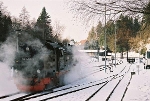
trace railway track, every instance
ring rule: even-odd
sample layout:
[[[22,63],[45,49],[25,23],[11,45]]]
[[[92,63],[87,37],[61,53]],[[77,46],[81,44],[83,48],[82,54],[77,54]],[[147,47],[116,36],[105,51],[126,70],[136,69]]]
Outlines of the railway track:
[[[80,84],[68,87],[58,90],[53,90],[53,89],[42,92],[39,92],[28,94],[25,95],[11,100],[12,101],[18,101],[31,100],[36,99],[34,100],[41,98],[41,101],[43,101],[53,99],[58,98],[62,96],[64,96],[70,94],[71,94],[82,91],[83,90],[84,90],[97,86],[101,86],[102,88],[106,86],[105,85],[111,81],[112,81],[112,79],[122,78],[124,77],[123,73],[122,75],[117,74],[115,75],[109,76],[105,78],[95,81],[89,82],[84,84]],[[46,98],[45,98],[42,96],[47,96],[52,95],[54,94],[56,95]],[[120,72],[123,72],[125,68],[125,66],[122,71]],[[103,68],[102,68],[98,71],[103,70]],[[121,83],[121,79],[118,83],[118,85],[120,81]],[[7,97],[8,96],[2,98],[2,99]],[[57,93],[59,92],[59,94],[55,94]],[[110,94],[109,97],[111,96]],[[93,73],[95,73],[94,71]],[[86,100],[88,101],[88,99]],[[60,93],[61,92],[63,93]]]
[[[119,80],[119,81],[110,93],[110,95],[109,93],[105,100],[101,100],[102,101],[106,101],[107,100],[108,101],[112,94],[119,84],[125,75],[125,74],[129,72],[129,68],[127,71],[122,74],[117,74],[113,76],[110,80],[107,80],[101,84],[94,85],[92,86],[87,87],[90,88],[97,86],[101,86],[100,87],[97,91],[96,89],[96,92],[95,92],[88,97],[86,98],[88,99],[84,99],[84,97],[82,100],[80,99],[77,100],[84,101],[90,101],[88,100],[92,101],[91,100],[94,101],[100,101],[98,100],[94,100],[96,99],[93,100],[93,97],[102,89],[105,88],[105,87],[108,83],[111,84],[111,82],[115,80]],[[76,91],[61,94],[61,95],[54,96],[50,97],[40,100],[41,101],[45,101],[50,100],[55,101],[56,98],[57,100],[57,97],[63,96],[67,94],[73,93],[78,91],[80,90],[74,90]],[[80,98],[82,98],[81,96]]]
[[[101,101],[111,101],[112,100],[113,101],[115,99],[111,99],[111,97],[117,88],[120,84],[123,79],[124,79],[125,75],[129,72],[131,65],[130,65],[128,70],[123,74],[118,75],[120,74],[118,74],[116,75],[104,85],[97,90],[89,97],[84,101],[90,101],[88,100],[93,101],[95,101],[99,98],[101,98]],[[111,86],[109,85],[113,85],[110,89],[109,87],[109,91],[108,91],[106,86]],[[105,91],[107,94],[104,96],[102,93]],[[120,76],[120,78],[116,80],[116,76],[118,78],[117,76]],[[131,80],[131,77],[130,80],[128,82],[132,81]],[[101,95],[103,95],[103,99],[102,96]],[[123,97],[120,98],[123,99]],[[120,99],[119,101],[121,101]],[[114,82],[116,83],[113,83]],[[126,87],[127,89],[127,86]],[[106,91],[107,89],[107,92]]]
[[[54,93],[61,91],[68,90],[68,89],[72,89],[80,87],[85,85],[88,83],[84,84],[80,84],[65,88],[61,89],[62,90],[57,90],[53,91],[54,87],[53,89],[46,90],[42,92],[37,92],[29,94],[16,98],[10,101],[19,101],[26,100],[38,97],[49,94]],[[70,93],[73,92],[80,91],[80,90],[88,88],[95,85],[98,85],[105,82],[106,81],[98,83],[95,82],[99,82],[98,81],[94,81],[92,82],[88,82],[89,85],[92,84],[94,85],[84,87],[70,92]],[[99,81],[103,81],[101,80],[107,79],[113,77],[111,76],[104,78],[100,80]],[[101,71],[101,70],[102,69],[98,70]],[[68,93],[69,92],[65,93],[68,94]],[[63,95],[58,95],[61,96]]]
[[[2,99],[12,96],[22,93],[20,92],[15,92],[17,93],[8,94],[0,97],[0,99]]]

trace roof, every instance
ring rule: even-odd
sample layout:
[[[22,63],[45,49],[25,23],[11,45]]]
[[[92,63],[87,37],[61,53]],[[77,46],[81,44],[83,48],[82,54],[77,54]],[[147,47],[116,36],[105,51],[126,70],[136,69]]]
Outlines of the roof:
[[[80,52],[88,52],[86,53],[91,52],[98,52],[98,50],[77,50]],[[104,52],[106,50],[99,50],[99,52]]]
[[[78,43],[80,43],[80,45],[84,45],[87,40],[82,40]]]

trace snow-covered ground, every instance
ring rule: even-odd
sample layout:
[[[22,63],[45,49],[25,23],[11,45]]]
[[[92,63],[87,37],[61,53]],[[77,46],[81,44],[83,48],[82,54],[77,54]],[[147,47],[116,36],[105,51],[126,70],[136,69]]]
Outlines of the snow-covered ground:
[[[110,72],[109,68],[108,70],[107,68],[105,73],[105,67],[103,71],[99,71],[103,66],[105,63],[104,61],[97,62],[91,61],[90,62],[88,61],[77,65],[78,69],[73,69],[74,72],[71,72],[71,74],[68,74],[66,78],[66,82],[70,84],[68,84],[60,88],[55,89],[54,91],[56,91],[64,88],[73,87],[72,89],[68,89],[68,92],[72,90],[73,90],[89,86],[89,85],[93,85],[102,82],[104,79],[105,78],[120,72],[124,67],[125,65],[126,67],[126,72],[130,64],[124,59],[123,58],[123,63],[119,61],[116,62],[118,63],[122,63],[116,66],[112,66],[111,70],[113,70],[113,72]],[[115,91],[112,95],[109,100],[112,101],[121,101],[121,98],[126,87],[129,79],[131,75],[131,72],[135,72],[135,75],[132,76],[132,79],[130,84],[124,97],[123,101],[150,101],[150,79],[149,81],[150,74],[150,70],[145,70],[144,67],[143,63],[139,63],[137,59],[136,62],[131,66],[130,71],[124,78],[123,81],[120,82],[120,86],[117,87]],[[56,98],[51,99],[48,101],[84,101],[92,94],[103,85],[95,85],[97,86],[90,87],[86,89],[69,94]],[[1,77],[1,81],[4,81],[7,83],[1,82],[0,90],[0,94],[1,96],[7,94],[18,91],[14,86],[13,82],[11,81],[9,77],[5,77],[5,81]],[[106,96],[108,92],[109,94],[114,86],[115,86],[116,82],[118,82],[119,78],[115,80],[114,80],[105,86],[105,89],[103,89],[98,93],[95,95],[91,101],[106,101],[104,100]],[[51,97],[52,96],[60,94],[64,92],[60,91],[55,93],[42,96],[37,99],[30,99],[31,101],[35,101],[40,100]],[[11,99],[2,99],[2,101],[8,101]],[[79,87],[75,87],[76,86],[77,86],[80,85]],[[107,64],[109,64],[108,61]],[[7,72],[9,71],[4,71]],[[75,76],[74,78],[72,77]]]
[[[137,74],[133,76],[133,78],[129,87],[126,95],[124,101],[150,101],[150,71],[148,68],[147,70],[143,69],[143,67],[144,66],[140,65],[139,69],[139,73],[137,69],[136,72]]]

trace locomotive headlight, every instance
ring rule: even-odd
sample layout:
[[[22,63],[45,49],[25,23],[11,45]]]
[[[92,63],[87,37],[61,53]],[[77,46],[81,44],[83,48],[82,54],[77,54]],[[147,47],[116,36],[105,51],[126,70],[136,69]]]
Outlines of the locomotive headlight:
[[[40,70],[38,68],[37,73],[40,73]]]
[[[29,51],[29,47],[26,47],[26,51]]]

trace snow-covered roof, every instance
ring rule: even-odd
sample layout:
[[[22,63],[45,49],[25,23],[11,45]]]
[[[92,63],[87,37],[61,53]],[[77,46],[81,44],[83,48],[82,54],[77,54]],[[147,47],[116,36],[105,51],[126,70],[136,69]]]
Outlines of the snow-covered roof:
[[[80,52],[84,52],[88,53],[89,52],[94,52],[92,53],[97,52],[98,52],[98,50],[77,50]],[[99,50],[99,53],[100,52],[104,52],[106,50]]]

